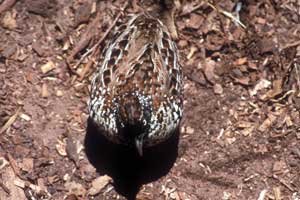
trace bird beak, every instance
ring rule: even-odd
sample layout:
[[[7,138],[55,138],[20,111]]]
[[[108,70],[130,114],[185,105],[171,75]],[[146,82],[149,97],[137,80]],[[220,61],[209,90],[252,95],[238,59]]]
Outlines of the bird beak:
[[[135,144],[138,152],[140,156],[143,156],[143,137],[136,137],[135,140]]]

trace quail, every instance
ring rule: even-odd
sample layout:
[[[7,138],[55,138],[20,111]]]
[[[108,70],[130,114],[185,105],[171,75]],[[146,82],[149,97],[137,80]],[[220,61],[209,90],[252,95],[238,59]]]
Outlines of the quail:
[[[118,144],[123,144],[135,147],[140,155],[143,156],[143,149],[160,143],[168,139],[174,132],[179,125],[182,116],[183,104],[182,70],[179,61],[179,56],[176,45],[172,38],[167,26],[158,18],[147,12],[143,12],[133,16],[123,23],[119,25],[113,33],[111,38],[104,50],[103,59],[98,65],[92,80],[91,87],[91,93],[89,103],[89,111],[90,119],[107,139]]]

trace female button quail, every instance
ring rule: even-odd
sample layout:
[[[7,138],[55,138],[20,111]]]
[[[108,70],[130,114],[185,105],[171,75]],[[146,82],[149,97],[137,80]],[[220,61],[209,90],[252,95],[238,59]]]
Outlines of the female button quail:
[[[125,23],[117,27],[111,40],[105,50],[103,60],[100,64],[93,78],[91,88],[91,95],[89,105],[90,118],[94,123],[109,140],[113,142],[132,146],[136,146],[139,154],[143,155],[143,147],[152,146],[168,139],[178,126],[182,115],[182,109],[183,105],[182,101],[182,71],[179,62],[179,58],[176,46],[172,40],[169,32],[166,26],[158,19],[147,13],[143,13],[134,16]]]

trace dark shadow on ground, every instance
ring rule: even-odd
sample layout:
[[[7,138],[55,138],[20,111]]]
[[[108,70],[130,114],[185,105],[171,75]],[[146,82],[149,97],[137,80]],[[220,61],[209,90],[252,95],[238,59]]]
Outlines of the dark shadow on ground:
[[[88,158],[92,165],[96,168],[98,173],[102,175],[106,174],[113,178],[114,186],[116,191],[130,200],[134,200],[138,192],[140,187],[144,184],[154,181],[167,174],[172,167],[177,158],[178,152],[179,131],[176,131],[174,135],[167,141],[151,148],[144,149],[144,153],[143,157],[138,156],[136,149],[114,144],[107,140],[96,128],[90,120],[88,120],[88,125],[85,140],[85,150]]]

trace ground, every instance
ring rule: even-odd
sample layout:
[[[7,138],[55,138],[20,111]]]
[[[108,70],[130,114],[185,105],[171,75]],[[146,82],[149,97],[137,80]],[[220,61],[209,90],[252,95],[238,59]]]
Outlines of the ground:
[[[123,0],[107,1],[81,0],[70,1],[42,0],[13,1],[9,0],[0,0],[0,191],[0,199],[69,199],[136,199],[140,200],[161,199],[191,200],[204,199],[257,199],[261,200],[300,199],[300,73],[299,2],[292,0],[236,1],[222,0],[209,3],[205,1],[182,1],[178,8],[175,21],[179,37],[176,41],[180,53],[184,76],[184,116],[179,129],[170,140],[165,143],[147,150],[143,158],[138,157],[133,150],[111,144],[97,134],[92,124],[88,123],[87,103],[89,95],[89,82],[97,60],[94,44],[99,53],[105,44],[116,19],[139,10],[135,2],[126,4]]]

